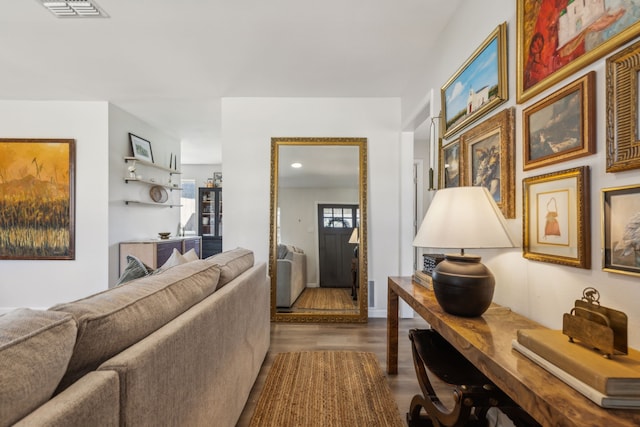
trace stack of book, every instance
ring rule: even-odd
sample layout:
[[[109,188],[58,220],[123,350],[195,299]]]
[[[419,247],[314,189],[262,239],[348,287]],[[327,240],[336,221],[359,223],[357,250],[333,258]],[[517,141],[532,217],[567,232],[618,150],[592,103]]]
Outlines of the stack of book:
[[[600,353],[595,350],[586,347],[577,342],[569,342],[569,338],[559,330],[541,329],[525,329],[517,331],[517,339],[513,340],[512,347],[575,389],[600,406],[607,408],[640,408],[640,352],[630,348],[628,355],[613,355],[611,359],[607,359]]]
[[[417,270],[412,277],[413,282],[414,282],[430,290],[432,290],[432,279],[430,275],[420,270]]]

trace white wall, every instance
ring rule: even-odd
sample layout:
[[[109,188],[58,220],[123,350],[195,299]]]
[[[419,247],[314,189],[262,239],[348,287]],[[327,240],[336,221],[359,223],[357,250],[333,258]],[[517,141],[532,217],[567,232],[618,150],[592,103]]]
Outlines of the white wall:
[[[271,137],[364,137],[368,139],[368,246],[369,281],[375,281],[375,307],[370,311],[370,315],[385,315],[387,275],[399,274],[399,250],[398,239],[400,214],[398,189],[400,161],[398,147],[400,135],[400,98],[318,98],[312,99],[290,98],[225,98],[222,102],[222,147],[225,200],[225,237],[222,244],[226,250],[239,246],[253,248],[257,260],[268,261],[269,235],[269,210]]]
[[[525,260],[520,249],[478,252],[496,276],[496,292],[494,300],[549,327],[561,328],[563,314],[573,308],[574,300],[581,298],[583,287],[592,286],[600,291],[602,304],[624,311],[629,317],[629,345],[636,348],[640,347],[640,278],[601,272],[600,189],[638,183],[638,170],[605,174],[605,98],[605,58],[601,59],[531,100],[522,105],[515,104],[516,40],[516,3],[511,0],[493,0],[489,9],[485,3],[474,0],[463,0],[453,21],[449,23],[436,45],[441,48],[435,56],[431,70],[427,70],[430,77],[423,88],[413,88],[419,92],[431,87],[438,88],[451,77],[496,26],[505,21],[508,25],[508,53],[509,101],[495,111],[511,106],[516,106],[515,179],[517,218],[508,222],[515,237],[521,240],[522,228],[522,178],[587,165],[591,168],[590,212],[591,260],[591,269],[587,270]],[[597,154],[583,158],[529,171],[523,173],[522,126],[522,110],[591,70],[597,72],[596,91],[597,109],[596,116]],[[403,110],[410,111],[415,110],[409,105],[403,105]]]
[[[0,282],[0,313],[16,307],[46,308],[56,303],[72,300],[107,288],[108,230],[108,182],[109,176],[108,159],[108,104],[104,102],[54,102],[0,101],[0,134],[4,138],[70,138],[76,140],[75,219],[75,260],[56,261],[42,260],[0,260],[2,275]]]
[[[149,197],[149,185],[138,183],[125,183],[124,178],[128,173],[127,165],[122,158],[132,155],[129,137],[129,132],[151,142],[154,163],[169,168],[170,157],[180,152],[180,140],[161,132],[127,112],[109,104],[109,165],[109,284],[113,285],[119,276],[119,242],[130,240],[158,238],[158,232],[166,232],[176,233],[180,219],[180,209],[175,208],[128,204],[123,203],[125,199],[151,201]],[[145,179],[153,178],[157,182],[167,183],[170,174],[165,171],[138,165],[136,173],[142,174]],[[180,191],[169,191],[169,203],[180,204]],[[174,175],[172,179],[179,182],[180,175]]]
[[[195,180],[196,188],[202,187],[206,187],[207,179],[213,178],[213,173],[222,171],[222,164],[213,164],[209,165],[199,164],[182,164],[180,168],[182,174],[180,176],[181,179],[191,179]]]

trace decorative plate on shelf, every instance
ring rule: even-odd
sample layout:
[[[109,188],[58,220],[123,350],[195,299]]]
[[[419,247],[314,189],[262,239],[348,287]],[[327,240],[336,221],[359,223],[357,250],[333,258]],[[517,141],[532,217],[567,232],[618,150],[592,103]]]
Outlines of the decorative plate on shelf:
[[[150,196],[153,201],[157,203],[163,203],[167,201],[168,199],[168,194],[165,188],[161,186],[157,185],[155,185],[150,188]]]

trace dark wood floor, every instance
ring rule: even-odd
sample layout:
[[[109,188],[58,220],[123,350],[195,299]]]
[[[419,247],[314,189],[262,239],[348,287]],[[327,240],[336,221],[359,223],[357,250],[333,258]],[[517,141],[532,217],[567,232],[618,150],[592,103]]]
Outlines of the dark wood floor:
[[[386,319],[381,318],[370,319],[368,324],[296,324],[276,323],[271,325],[271,347],[239,421],[236,427],[243,427],[248,426],[267,374],[273,362],[275,354],[283,352],[313,350],[347,350],[371,352],[377,355],[381,367],[386,374]],[[408,337],[408,330],[412,328],[423,328],[428,326],[423,319],[401,319],[400,323],[399,340],[398,375],[388,376],[390,387],[396,400],[403,419],[410,406],[411,398],[420,391],[415,374]]]

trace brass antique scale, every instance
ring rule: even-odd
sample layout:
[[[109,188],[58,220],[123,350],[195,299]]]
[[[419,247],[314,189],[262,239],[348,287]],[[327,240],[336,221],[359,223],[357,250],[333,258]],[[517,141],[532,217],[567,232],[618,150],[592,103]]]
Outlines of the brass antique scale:
[[[583,290],[583,295],[581,299],[575,301],[575,305],[570,312],[563,315],[563,325],[562,332],[569,337],[570,342],[578,341],[601,352],[607,359],[616,354],[628,355],[627,332],[627,316],[623,312],[603,306],[599,303],[600,295],[594,287],[588,287]]]

